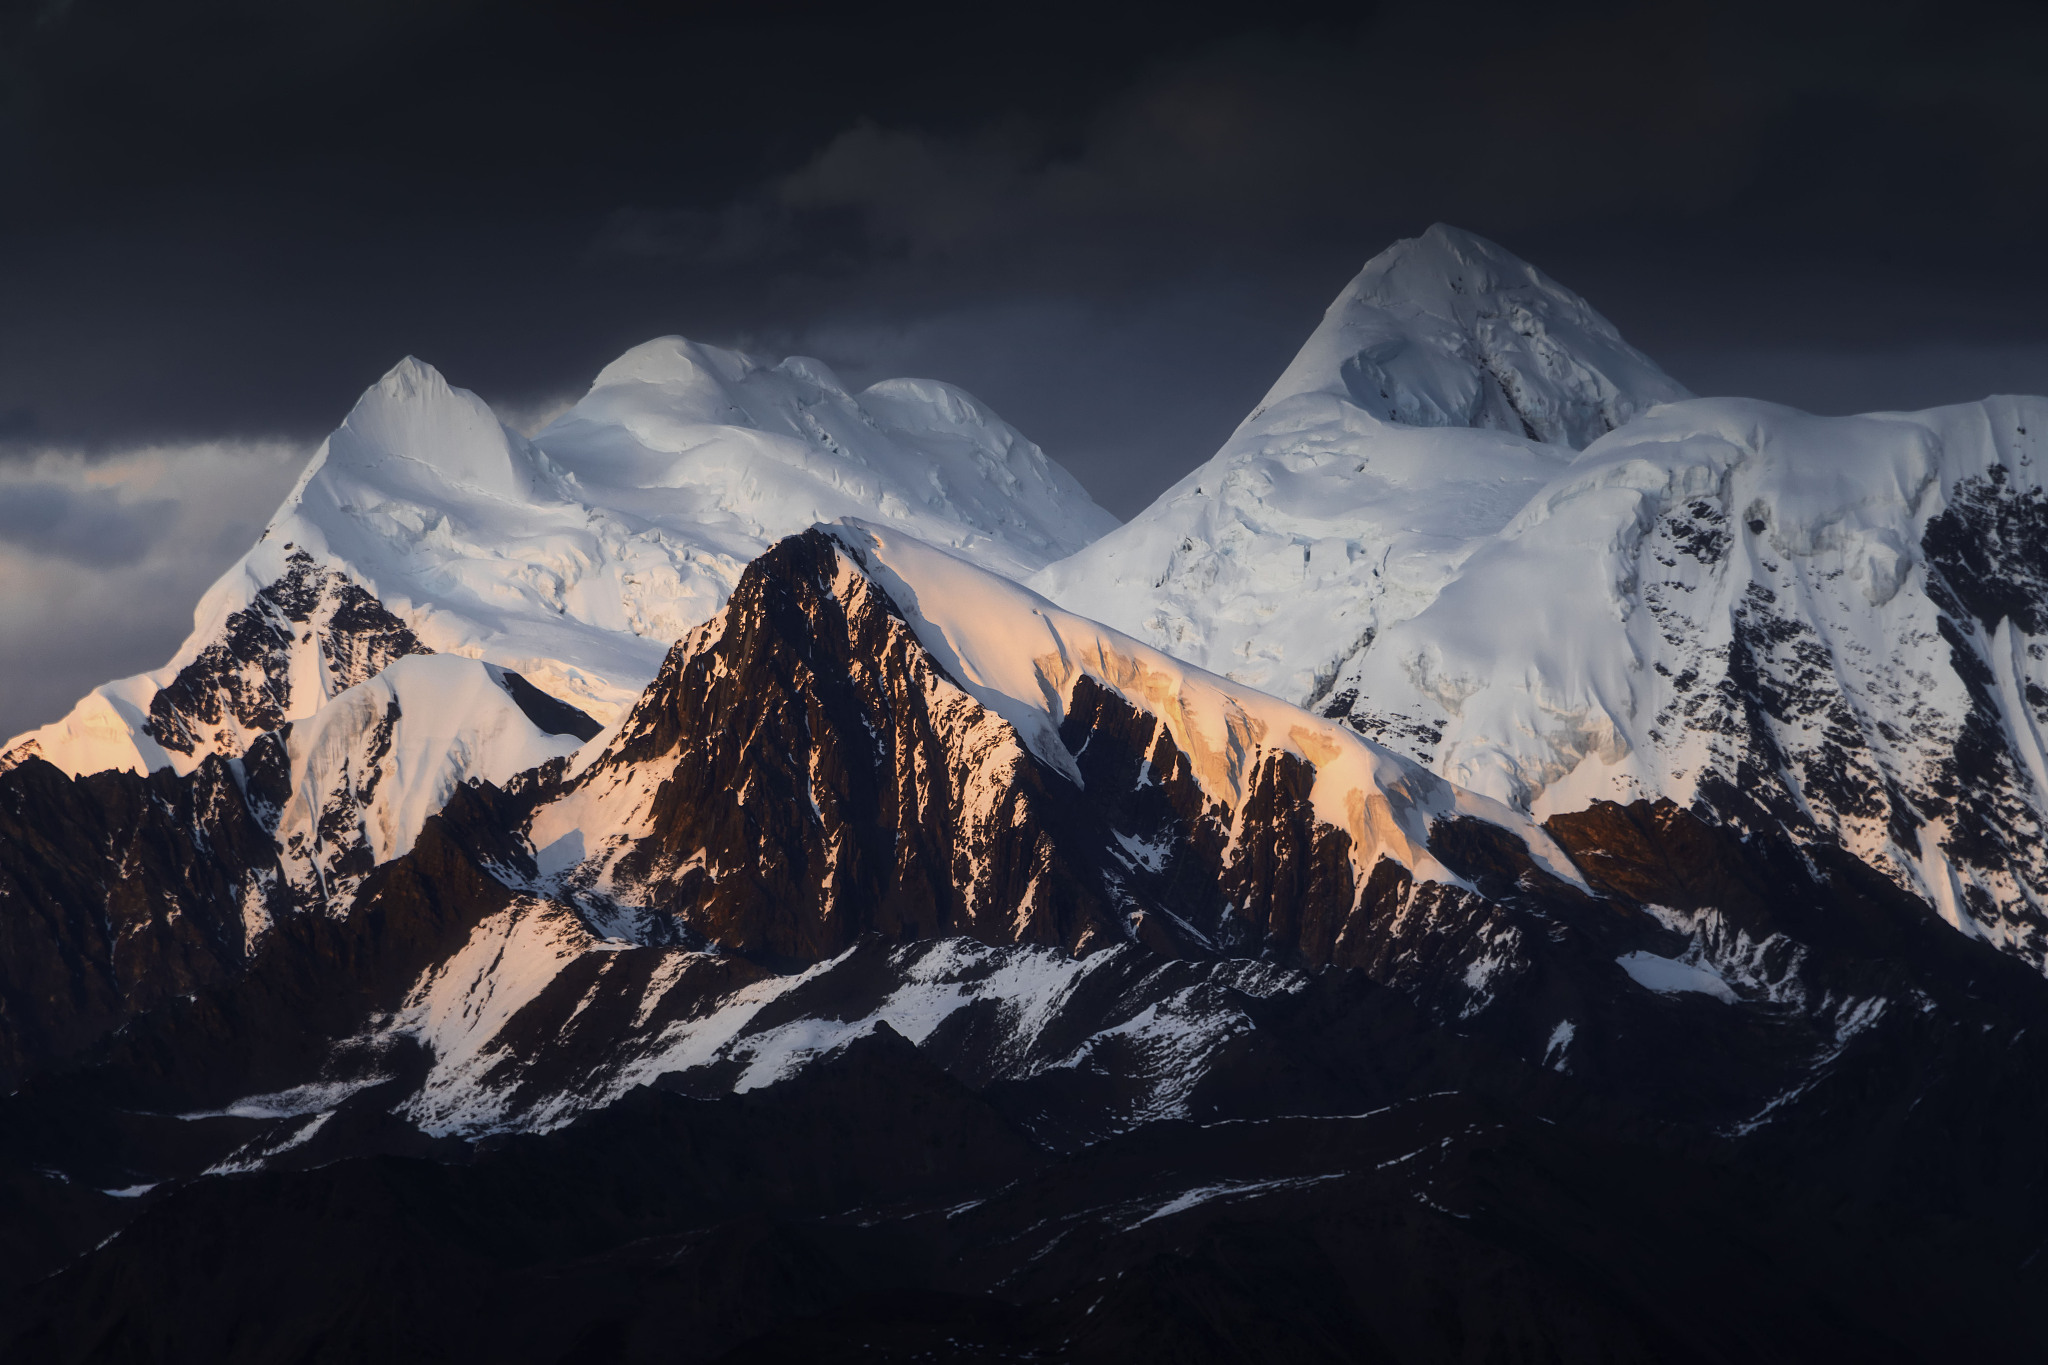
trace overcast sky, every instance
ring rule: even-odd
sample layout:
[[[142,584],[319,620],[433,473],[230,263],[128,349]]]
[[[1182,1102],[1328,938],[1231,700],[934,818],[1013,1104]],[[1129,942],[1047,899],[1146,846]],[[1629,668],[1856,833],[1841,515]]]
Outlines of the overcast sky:
[[[1367,256],[1439,219],[1489,235],[1577,289],[1694,391],[1757,395],[1828,413],[2048,390],[2048,28],[2031,7],[1957,4],[1671,5],[1256,5],[1235,21],[1117,18],[1107,7],[937,6],[881,21],[846,3],[673,5],[425,0],[0,0],[0,582],[0,736],[55,718],[92,683],[160,664],[186,631],[197,594],[247,545],[320,435],[399,356],[418,354],[519,421],[545,416],[624,348],[661,333],[826,359],[850,382],[913,374],[960,382],[1022,428],[1123,517],[1217,447]]]

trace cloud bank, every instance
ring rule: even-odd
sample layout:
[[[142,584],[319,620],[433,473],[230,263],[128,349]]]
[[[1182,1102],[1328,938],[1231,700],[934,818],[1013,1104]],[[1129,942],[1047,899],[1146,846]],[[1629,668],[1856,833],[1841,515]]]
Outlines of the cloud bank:
[[[0,739],[57,719],[92,686],[165,663],[189,630],[194,606],[209,584],[247,549],[288,491],[311,452],[303,446],[279,442],[213,442],[146,446],[112,454],[43,449],[0,460],[0,656]]]

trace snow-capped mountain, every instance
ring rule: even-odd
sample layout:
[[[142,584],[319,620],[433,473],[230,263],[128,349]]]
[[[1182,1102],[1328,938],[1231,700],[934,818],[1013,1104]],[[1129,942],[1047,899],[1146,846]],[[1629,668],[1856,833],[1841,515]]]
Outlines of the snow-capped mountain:
[[[597,923],[632,923],[640,937],[652,913],[728,945],[785,959],[818,960],[873,929],[893,938],[959,932],[1085,951],[1140,936],[1171,952],[1292,932],[1264,921],[1277,891],[1250,859],[1282,832],[1261,827],[1283,811],[1329,879],[1310,957],[1325,961],[1368,930],[1358,891],[1376,876],[1463,886],[1427,849],[1435,822],[1468,818],[1508,829],[1554,878],[1577,879],[1569,861],[1533,823],[1493,801],[1477,800],[1337,725],[1209,675],[1056,607],[1010,581],[894,531],[861,523],[779,545],[742,579],[744,597],[677,645],[651,688],[621,724],[574,760],[563,794],[540,807],[527,831],[543,869],[558,869]],[[1094,738],[1107,727],[1132,771],[1089,778],[1113,742]],[[1202,891],[1159,892],[1187,881],[1184,859],[1203,860]],[[845,830],[871,824],[892,831],[881,846]]]
[[[407,656],[236,760],[74,779],[32,756],[0,776],[0,1036],[16,1091],[0,1100],[10,1197],[47,1211],[7,1248],[22,1342],[67,1341],[110,1311],[210,1341],[218,1291],[180,1282],[185,1265],[230,1266],[262,1283],[279,1253],[347,1291],[333,1311],[358,1324],[386,1243],[503,1275],[638,1277],[756,1272],[683,1267],[723,1220],[796,1209],[919,1292],[1022,1294],[1068,1336],[1099,1285],[1253,1227],[1256,1247],[1332,1216],[1398,1258],[1426,1254],[1549,1282],[1556,1256],[1582,1267],[1512,1311],[1517,1333],[1678,1346],[1699,1330],[1640,1326],[1666,1282],[1698,1292],[1703,1271],[1684,1257],[1636,1279],[1673,1219],[1701,1240],[1733,1308],[1713,1329],[1738,1345],[1775,1340],[1774,1294],[1839,1305],[1827,1318],[1956,1341],[1956,1277],[1907,1267],[1964,1264],[1992,1302],[1965,1325],[1998,1340],[2033,1283],[2018,1269],[2047,1212],[2048,996],[2040,977],[1874,886],[1847,854],[1754,839],[1673,808],[1604,808],[1539,825],[1323,719],[1174,660],[891,527],[813,529],[756,557],[719,613],[680,640],[632,708],[575,753],[551,752],[511,681],[470,660]],[[408,814],[345,780],[361,754],[422,755],[446,779],[443,704],[542,760],[503,781],[464,781],[406,840],[375,844],[369,870],[312,863],[329,895],[248,921],[248,887],[290,886],[304,813],[334,800],[352,828],[406,829]],[[549,1358],[610,1301],[601,1289],[504,1303],[508,1358]],[[1657,1201],[1626,1249],[1529,1229],[1636,1226],[1608,1191],[1617,1162]],[[1423,1333],[1431,1316],[1364,1284],[1339,1296]],[[1284,1255],[1258,1295],[1347,1261],[1305,1250]],[[452,1330],[470,1311],[429,1305],[406,1313],[412,1332]],[[765,1331],[787,1309],[714,1322],[711,1343]],[[1731,1181],[1697,1155],[1731,1146],[1762,1177]],[[282,1286],[242,1311],[268,1323],[303,1294]],[[298,1308],[283,1333],[355,1330]]]
[[[516,671],[544,692],[608,721],[641,690],[674,640],[720,607],[745,564],[777,538],[849,514],[899,526],[1005,572],[1022,573],[1071,552],[1116,524],[1061,467],[966,393],[935,381],[889,380],[852,396],[821,362],[795,357],[776,365],[670,336],[637,347],[602,370],[586,397],[530,442],[504,427],[484,402],[409,358],[370,389],[322,447],[255,547],[199,603],[192,634],[165,668],[98,688],[65,718],[8,744],[5,762],[33,752],[74,775],[112,768],[188,771],[208,753],[238,756],[256,736],[308,715],[403,654],[454,653]]]
[[[1336,398],[1370,416],[1406,427],[1457,427],[1499,431],[1578,450],[1656,404],[1691,396],[1577,295],[1497,245],[1460,229],[1437,223],[1417,238],[1401,240],[1371,260],[1327,309],[1324,319],[1241,428],[1239,437],[1284,403],[1313,414],[1312,397]]]
[[[2048,814],[2048,613],[2048,507],[2038,471],[2048,400],[1995,399],[1931,412],[1824,419],[1745,400],[1698,401],[1666,407],[1595,443],[1469,559],[1433,602],[1345,662],[1325,709],[1413,753],[1447,776],[1542,817],[1607,801],[1669,800],[1755,829],[1777,824],[1805,840],[1834,841],[1930,903],[1952,925],[2048,966],[2048,863],[2042,845]]]
[[[2038,1356],[2048,1257],[2048,1020],[2039,793],[2048,789],[2048,504],[2033,475],[2041,399],[1841,420],[1683,394],[1582,302],[1493,245],[1441,227],[1374,260],[1225,451],[1122,530],[1023,438],[953,389],[899,380],[851,396],[814,361],[773,365],[671,339],[635,349],[531,441],[415,361],[388,374],[337,430],[255,549],[210,593],[172,666],[100,689],[64,722],[10,745],[0,776],[0,1352],[25,1358],[388,1358],[393,1351],[488,1359],[1221,1358],[1985,1359]]]
[[[1689,396],[1579,298],[1491,242],[1440,224],[1377,255],[1338,297],[1296,358],[1222,449],[1160,496],[1143,514],[1031,580],[1052,599],[1199,665],[1300,704],[1318,704],[1343,663],[1381,630],[1427,605],[1476,544],[1500,530],[1587,443],[1655,405]]]
[[[335,935],[433,945],[400,954],[389,1020],[353,993],[340,998],[346,1036],[424,1038],[437,1060],[415,1102],[445,1130],[572,1116],[631,1080],[717,1059],[700,1029],[668,1026],[717,1015],[731,1038],[774,970],[815,967],[875,936],[899,943],[956,935],[1077,955],[1124,946],[1215,962],[1271,950],[1307,964],[1372,965],[1390,980],[1433,983],[1431,1008],[1471,1012],[1552,948],[1478,888],[1499,879],[1584,896],[1571,857],[1524,815],[1465,793],[1334,723],[1218,679],[1052,606],[1014,583],[890,528],[858,523],[787,539],[750,564],[726,608],[678,642],[636,705],[592,742],[550,734],[516,677],[470,659],[407,656],[231,759],[207,754],[190,774],[107,772],[77,783],[32,756],[9,772],[1,898],[20,933],[0,967],[0,999],[25,1000],[61,981],[73,1000],[55,1034],[21,1029],[34,1015],[0,1010],[5,1065],[15,1076],[84,1047],[176,993],[306,968],[300,957]],[[1187,1077],[1190,1047],[1214,1029],[1164,1025],[1151,1070]],[[589,1008],[569,1074],[550,1043]],[[52,846],[66,848],[63,878],[24,877]],[[630,946],[649,949],[622,976],[588,970]],[[109,923],[82,908],[120,884],[124,909]],[[297,1082],[314,1085],[336,1056],[315,1050]],[[535,1034],[536,1015],[568,1005],[571,1015]],[[144,829],[124,831],[122,811],[150,812]],[[377,961],[382,947],[340,951],[343,959]]]
[[[2048,419],[2042,399],[2000,399],[1927,413],[1825,419],[1745,400],[1691,400],[1577,299],[1492,245],[1442,227],[1384,253],[1341,295],[1309,344],[1226,447],[1136,519],[1032,580],[1056,600],[1226,674],[1352,724],[1461,784],[1544,818],[1607,802],[1666,801],[1753,829],[1766,824],[1846,847],[1960,928],[2048,967],[2048,872],[2040,835],[2048,815],[2048,677],[2038,598],[2048,526],[2034,458]],[[1525,440],[1503,432],[1502,402],[1524,414]]]

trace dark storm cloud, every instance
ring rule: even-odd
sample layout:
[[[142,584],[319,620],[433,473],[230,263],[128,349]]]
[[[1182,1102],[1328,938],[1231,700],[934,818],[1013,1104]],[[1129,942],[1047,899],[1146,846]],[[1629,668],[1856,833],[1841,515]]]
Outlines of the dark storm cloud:
[[[1441,218],[1494,236],[1580,290],[1696,389],[1742,386],[1820,408],[1867,400],[1902,364],[1875,360],[1845,382],[1856,355],[1978,354],[2002,374],[2023,366],[2048,314],[2048,101],[2034,65],[2048,32],[2030,10],[1995,6],[1268,5],[1225,21],[936,8],[876,18],[843,5],[672,6],[454,0],[313,5],[230,0],[83,0],[0,33],[6,84],[0,151],[12,196],[0,243],[0,409],[32,413],[46,439],[116,445],[142,436],[317,435],[397,356],[414,351],[493,399],[537,411],[630,344],[659,333],[816,350],[852,374],[914,369],[967,384],[995,404],[1125,514],[1220,441],[1366,255]],[[1910,401],[1968,397],[1987,371],[1949,362],[1911,371]]]
[[[1147,65],[1079,115],[1016,111],[967,126],[854,121],[798,166],[761,179],[711,211],[632,210],[595,239],[597,257],[759,280],[757,312],[739,335],[766,348],[814,350],[849,375],[933,369],[980,392],[1075,468],[1103,501],[1125,515],[1213,447],[1265,388],[1333,292],[1372,249],[1441,217],[1494,235],[1581,289],[1696,390],[1755,394],[1824,411],[1927,405],[2014,387],[2042,388],[2044,186],[2048,186],[2048,102],[2028,70],[2027,24],[1975,28],[1908,7],[1724,17],[1603,9],[1475,28],[1471,10],[1418,6],[1352,29],[1242,35]]]
[[[114,490],[78,490],[55,482],[21,482],[0,485],[0,541],[81,565],[103,567],[133,564],[141,560],[169,527],[168,515],[176,505],[164,499],[127,503]]]

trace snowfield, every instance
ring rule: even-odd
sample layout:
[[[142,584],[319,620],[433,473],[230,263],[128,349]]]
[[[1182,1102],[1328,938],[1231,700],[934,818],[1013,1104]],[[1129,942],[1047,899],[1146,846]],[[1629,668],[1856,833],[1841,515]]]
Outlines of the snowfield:
[[[1425,607],[1478,545],[1504,527],[1587,443],[1660,403],[1690,396],[1579,298],[1489,241],[1440,225],[1375,257],[1338,297],[1295,359],[1225,446],[1130,522],[1032,579],[1033,587],[1063,605],[1222,675],[1304,705],[1320,704],[1341,666],[1385,627]]]

